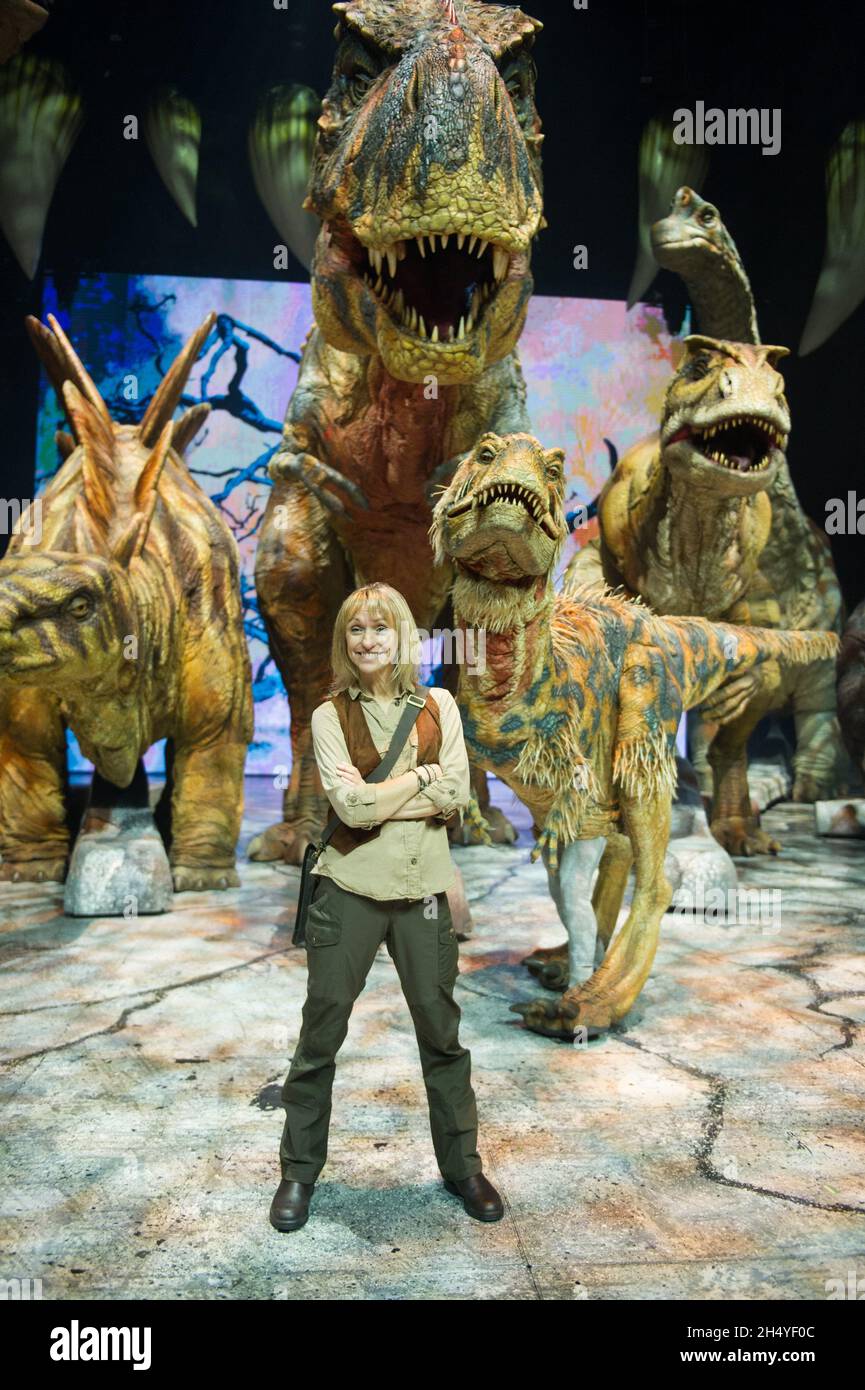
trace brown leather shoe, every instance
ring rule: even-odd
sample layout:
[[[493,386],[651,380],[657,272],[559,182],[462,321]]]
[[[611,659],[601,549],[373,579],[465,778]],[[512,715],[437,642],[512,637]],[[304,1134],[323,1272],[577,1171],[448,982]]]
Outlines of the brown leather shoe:
[[[306,1184],[299,1181],[282,1179],[271,1204],[269,1216],[271,1224],[279,1231],[286,1232],[298,1229],[304,1225],[308,1218],[310,1200],[315,1184]]]
[[[496,1190],[482,1172],[459,1181],[444,1179],[444,1184],[447,1190],[462,1198],[465,1210],[470,1216],[483,1221],[496,1221],[502,1218],[504,1210],[501,1198]]]

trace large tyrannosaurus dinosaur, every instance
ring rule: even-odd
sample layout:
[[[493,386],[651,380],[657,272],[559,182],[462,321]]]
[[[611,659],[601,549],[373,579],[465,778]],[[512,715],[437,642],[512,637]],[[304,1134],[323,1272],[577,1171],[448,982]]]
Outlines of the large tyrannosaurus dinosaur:
[[[281,821],[251,843],[251,857],[298,862],[328,813],[310,745],[310,716],[328,687],[332,622],[346,592],[374,577],[405,594],[417,624],[429,632],[445,607],[452,577],[447,559],[435,561],[427,543],[433,486],[447,483],[459,461],[487,428],[504,432],[527,428],[525,387],[515,349],[531,295],[530,251],[542,220],[540,123],[534,102],[533,38],[541,24],[513,8],[465,0],[357,0],[336,5],[338,46],[332,83],[322,107],[307,204],[322,220],[311,273],[315,324],[304,346],[298,381],[287,412],[283,442],[269,469],[274,483],[263,522],[256,563],[256,585],[275,660],[287,686],[291,717],[292,769]],[[484,797],[485,777],[473,781]]]
[[[456,624],[486,629],[486,670],[461,673],[458,698],[469,755],[505,782],[532,811],[537,842],[531,858],[544,854],[552,895],[569,937],[569,987],[559,1000],[515,1006],[536,1031],[565,1035],[581,1024],[603,1027],[628,1012],[648,976],[657,945],[659,925],[672,891],[663,871],[676,778],[675,738],[682,710],[701,704],[726,681],[739,679],[763,664],[807,664],[834,656],[838,643],[835,634],[774,632],[709,623],[699,618],[659,618],[638,602],[588,587],[580,592],[555,592],[552,578],[566,534],[562,450],[545,450],[532,436],[487,433],[463,463],[436,506],[430,536],[438,556],[450,555],[455,572],[453,599]],[[637,877],[630,915],[595,973],[596,933],[606,947],[614,931],[632,855]],[[600,875],[592,898],[590,879],[600,860]]]
[[[601,563],[605,580],[624,583],[661,613],[689,613],[770,627],[841,631],[841,597],[827,539],[803,512],[793,488],[784,448],[765,449],[771,424],[785,447],[790,425],[779,376],[772,366],[783,349],[760,347],[753,298],[741,259],[714,206],[685,187],[677,192],[670,215],[653,227],[652,242],[659,264],[683,275],[706,337],[695,338],[667,394],[659,437],[636,446],[621,461],[601,494],[601,539],[576,555],[564,582],[585,582]],[[797,723],[794,799],[809,800],[832,789],[840,740],[832,673],[821,665],[807,670],[762,674],[749,709],[715,736],[725,747],[726,782],[713,809],[712,829],[730,853],[776,852],[780,844],[762,831],[752,811],[747,782],[746,738],[763,714],[791,703]],[[712,778],[701,741],[696,759],[707,792]],[[788,424],[779,424],[778,407]]]

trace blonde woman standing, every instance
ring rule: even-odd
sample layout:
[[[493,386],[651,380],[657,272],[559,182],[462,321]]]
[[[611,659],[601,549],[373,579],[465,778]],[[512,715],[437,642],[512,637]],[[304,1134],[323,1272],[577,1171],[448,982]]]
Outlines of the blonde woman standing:
[[[445,890],[455,882],[446,826],[470,801],[469,767],[457,705],[447,689],[432,688],[388,779],[376,782],[363,781],[385,756],[405,705],[417,684],[419,638],[408,604],[398,590],[375,582],[358,589],[345,600],[335,622],[331,658],[334,678],[330,695],[313,713],[311,727],[315,756],[325,792],[341,823],[312,870],[318,877],[306,923],[308,986],[300,1037],[282,1093],[286,1117],[280,1148],[282,1179],[270,1207],[270,1222],[280,1231],[296,1230],[306,1223],[313,1188],[326,1159],[335,1057],[347,1033],[349,1017],[382,941],[394,961],[415,1028],[428,1101],[433,1147],[447,1189],[462,1198],[466,1212],[480,1220],[496,1221],[504,1214],[500,1196],[483,1174],[477,1147],[477,1116],[469,1052],[459,1041],[460,1010],[452,994],[458,968],[458,947]]]

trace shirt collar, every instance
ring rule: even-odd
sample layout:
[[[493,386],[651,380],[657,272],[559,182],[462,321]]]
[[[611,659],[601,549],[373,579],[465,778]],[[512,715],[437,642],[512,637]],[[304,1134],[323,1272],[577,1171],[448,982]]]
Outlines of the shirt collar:
[[[348,687],[348,692],[351,699],[357,699],[359,696],[365,700],[369,700],[375,698],[362,690],[358,684],[353,684]],[[403,689],[397,696],[393,697],[395,703],[401,703],[406,695],[412,692],[407,689]]]

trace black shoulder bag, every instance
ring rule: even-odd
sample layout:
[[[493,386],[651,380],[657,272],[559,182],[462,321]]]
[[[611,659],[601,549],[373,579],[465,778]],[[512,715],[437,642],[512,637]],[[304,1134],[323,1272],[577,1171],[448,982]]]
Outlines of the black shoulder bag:
[[[307,846],[303,860],[297,910],[292,940],[293,945],[305,945],[305,923],[314,885],[312,869],[329,840],[342,823],[338,815],[332,814],[319,841]],[[409,734],[426,702],[428,692],[426,687],[418,685],[414,695],[409,694],[390,746],[386,754],[365,780],[369,783],[386,780],[404,746]]]

